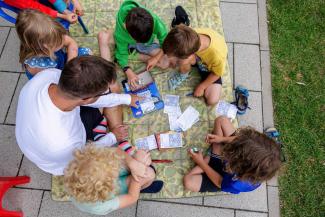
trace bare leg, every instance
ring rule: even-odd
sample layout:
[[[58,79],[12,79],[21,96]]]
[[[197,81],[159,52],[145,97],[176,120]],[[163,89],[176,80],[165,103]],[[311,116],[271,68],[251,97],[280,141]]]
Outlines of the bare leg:
[[[205,172],[198,166],[195,166],[189,173],[184,176],[183,181],[184,187],[188,190],[192,191],[193,192],[199,192],[202,182],[202,176],[201,174]],[[207,162],[208,163],[210,159],[210,156],[206,156],[204,159],[206,163]]]
[[[232,135],[235,131],[235,129],[230,121],[231,120],[226,117],[223,116],[216,118],[213,132],[213,134],[221,136],[228,136]],[[221,154],[221,145],[217,143],[213,143],[212,146],[212,152],[216,154]]]
[[[105,59],[109,61],[111,61],[112,60],[109,46],[110,44],[114,44],[113,31],[111,30],[102,30],[102,31],[98,33],[98,41],[100,53],[100,56]]]
[[[141,187],[141,189],[144,189],[150,186],[154,180],[155,178],[155,174],[154,170],[150,167],[147,167],[147,177],[143,178],[141,178],[139,179]],[[129,186],[132,176],[133,175],[129,175],[126,180],[127,186]]]
[[[219,84],[212,84],[205,90],[204,95],[204,96],[208,105],[212,105],[216,104],[219,100],[221,95],[222,90],[222,86]]]

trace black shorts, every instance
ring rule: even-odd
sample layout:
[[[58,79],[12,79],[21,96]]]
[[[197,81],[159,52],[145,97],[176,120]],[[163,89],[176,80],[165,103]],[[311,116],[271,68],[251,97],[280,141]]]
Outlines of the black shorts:
[[[201,80],[204,81],[208,77],[211,72],[209,71],[207,67],[197,55],[196,60],[196,64],[193,66],[197,67],[199,73],[201,77]],[[218,84],[222,85],[222,81],[221,76],[219,79],[212,83],[217,84]]]
[[[94,140],[94,135],[93,130],[96,126],[100,124],[100,123],[103,119],[103,116],[98,108],[94,108],[85,106],[81,106],[80,109],[80,115],[81,119],[86,131],[86,136],[87,140]]]
[[[209,178],[206,173],[202,173],[202,181],[201,186],[199,191],[202,192],[216,192],[222,190],[214,184]],[[209,162],[208,164],[211,168],[217,172],[222,176],[226,173],[223,171],[224,167],[222,160],[212,155],[211,154]]]

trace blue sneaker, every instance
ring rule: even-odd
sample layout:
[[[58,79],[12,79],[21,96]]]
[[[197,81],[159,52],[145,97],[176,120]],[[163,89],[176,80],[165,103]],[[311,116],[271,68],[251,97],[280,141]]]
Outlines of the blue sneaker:
[[[280,140],[280,135],[279,131],[275,128],[271,127],[273,128],[267,128],[264,132],[264,134],[268,136],[268,137],[272,139],[279,145],[281,150],[280,157],[282,162],[285,162],[286,160],[285,155],[283,149],[283,144]]]
[[[248,105],[248,98],[249,94],[248,89],[243,86],[240,86],[240,85],[236,87],[235,92],[235,102],[231,103],[233,104],[237,107],[238,111],[237,112],[238,115],[242,115],[246,113],[247,108],[251,109],[250,108]]]
[[[178,87],[189,77],[189,73],[181,73],[175,72],[173,76],[168,80],[169,89],[171,90],[175,90]]]

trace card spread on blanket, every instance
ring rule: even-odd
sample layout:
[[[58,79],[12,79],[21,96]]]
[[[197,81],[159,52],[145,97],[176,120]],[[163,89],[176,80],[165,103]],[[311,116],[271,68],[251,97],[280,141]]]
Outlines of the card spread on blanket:
[[[160,149],[177,148],[182,147],[183,143],[182,142],[182,134],[180,133],[174,132],[170,132],[147,136],[148,137],[140,138],[135,140],[135,146],[139,149],[149,150]]]
[[[223,115],[231,119],[235,119],[236,118],[237,110],[238,110],[236,106],[225,101],[221,100],[220,100],[216,107],[216,113],[220,115]]]
[[[200,115],[198,111],[194,108],[192,106],[188,106],[187,108],[181,116],[177,119],[177,122],[178,126],[183,130],[181,131],[185,131],[189,129],[196,123],[199,121],[199,117]]]
[[[163,97],[164,103],[164,113],[167,113],[169,122],[170,130],[175,131],[181,131],[181,129],[178,125],[177,120],[182,113],[181,112],[180,104],[179,103],[179,96],[177,95],[166,95]]]

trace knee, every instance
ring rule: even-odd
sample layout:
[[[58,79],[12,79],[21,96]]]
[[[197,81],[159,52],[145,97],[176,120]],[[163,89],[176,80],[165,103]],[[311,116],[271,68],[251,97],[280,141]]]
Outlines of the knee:
[[[206,101],[207,105],[209,105],[209,106],[217,104],[219,100],[219,98],[207,98]]]
[[[193,192],[197,192],[199,191],[195,185],[194,181],[192,177],[192,175],[188,174],[184,176],[183,180],[183,184],[186,190],[192,191]]]
[[[104,43],[108,44],[112,36],[112,31],[110,30],[103,30],[99,32],[97,37],[99,42],[100,43]]]
[[[225,116],[220,116],[216,118],[215,121],[215,125],[222,125],[226,122],[230,120]]]

